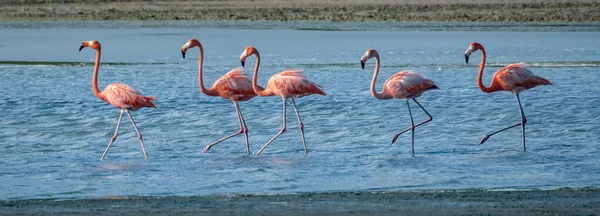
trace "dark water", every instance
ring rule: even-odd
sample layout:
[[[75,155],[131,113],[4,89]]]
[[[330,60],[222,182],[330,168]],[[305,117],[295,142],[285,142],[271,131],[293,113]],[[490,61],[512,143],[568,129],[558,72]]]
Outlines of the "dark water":
[[[51,27],[29,28],[3,28],[0,32],[0,112],[0,199],[108,197],[130,195],[149,196],[232,194],[269,194],[331,191],[453,189],[479,188],[486,189],[514,189],[600,186],[599,106],[600,32],[484,31],[301,31],[286,29],[243,29],[206,27],[130,28],[95,28],[92,22],[87,28]],[[239,64],[239,56],[246,46],[253,45],[262,53],[260,80],[263,86],[270,75],[287,68],[304,68],[306,77],[323,86],[327,96],[310,96],[296,100],[305,125],[309,154],[304,158],[297,124],[292,109],[288,109],[288,131],[259,156],[246,156],[243,137],[235,137],[214,147],[208,154],[201,154],[204,145],[238,130],[234,108],[230,101],[200,94],[197,83],[197,48],[188,52],[186,61],[182,59],[179,49],[192,36],[204,43],[206,86]],[[406,103],[401,100],[378,101],[368,92],[375,61],[369,61],[364,71],[360,67],[359,59],[369,47],[377,49],[383,59],[379,87],[388,76],[403,69],[412,69],[437,82],[440,90],[426,92],[419,100],[435,118],[432,122],[415,130],[416,157],[410,157],[410,135],[402,135],[393,146],[388,145],[393,134],[409,125]],[[487,48],[488,66],[484,79],[487,85],[494,70],[509,63],[525,61],[533,72],[552,81],[556,85],[540,87],[523,93],[521,98],[528,121],[527,129],[528,151],[522,152],[520,129],[512,129],[495,136],[483,145],[476,145],[486,132],[516,123],[520,120],[514,95],[507,92],[485,94],[476,87],[476,73],[481,53],[476,53],[469,64],[464,64],[464,51],[473,40],[480,42]],[[149,160],[143,160],[134,130],[128,121],[123,121],[119,137],[103,162],[99,160],[114,130],[119,110],[95,98],[91,90],[94,53],[90,48],[77,52],[82,40],[98,39],[104,47],[98,85],[102,88],[116,81],[128,84],[147,95],[155,95],[158,109],[143,109],[132,113],[143,133]],[[250,132],[251,148],[254,152],[281,128],[281,100],[275,97],[257,98],[241,104]],[[417,122],[426,118],[415,105],[413,112]],[[252,57],[247,63],[251,67],[255,64]]]

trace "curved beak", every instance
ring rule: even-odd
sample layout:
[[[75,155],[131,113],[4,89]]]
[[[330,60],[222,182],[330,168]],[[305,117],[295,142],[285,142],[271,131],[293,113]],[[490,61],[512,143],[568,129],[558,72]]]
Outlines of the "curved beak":
[[[185,59],[185,57],[186,51],[185,53],[182,49],[181,52],[183,59]]]
[[[80,52],[84,47],[82,44],[79,49]]]
[[[365,66],[365,62],[361,61],[361,66],[363,70]]]
[[[245,68],[245,61],[240,61],[243,68],[244,66]]]
[[[469,55],[467,54],[465,54],[465,60],[468,65]]]

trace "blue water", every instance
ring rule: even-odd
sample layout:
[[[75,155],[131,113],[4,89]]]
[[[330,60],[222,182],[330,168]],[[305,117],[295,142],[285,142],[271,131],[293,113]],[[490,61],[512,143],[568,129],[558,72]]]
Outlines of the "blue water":
[[[86,28],[2,28],[0,35],[0,199],[61,198],[235,194],[261,194],[369,190],[508,189],[542,189],[562,187],[600,187],[600,124],[600,89],[598,72],[600,68],[600,32],[441,31],[302,31],[287,29],[256,29],[163,27],[159,28],[95,28],[92,24]],[[230,69],[239,66],[239,56],[246,46],[253,45],[260,51],[262,57],[259,81],[263,86],[270,75],[287,68],[303,68],[307,78],[323,86],[327,96],[310,96],[296,100],[304,122],[309,153],[304,157],[296,119],[290,105],[288,111],[288,130],[259,156],[246,155],[242,135],[216,145],[208,154],[200,153],[205,145],[238,130],[234,107],[230,101],[200,94],[197,83],[197,49],[191,50],[183,60],[179,48],[191,37],[197,37],[205,46],[205,78],[207,86]],[[415,157],[410,156],[410,134],[401,135],[395,145],[389,145],[393,134],[407,127],[409,122],[405,101],[399,100],[376,101],[368,92],[375,61],[368,61],[365,71],[360,68],[359,59],[369,47],[377,49],[383,59],[379,87],[388,76],[403,69],[412,69],[437,82],[439,90],[426,92],[418,100],[434,117],[432,122],[418,128],[415,133]],[[472,41],[481,42],[487,49],[489,64],[483,82],[488,83],[494,70],[506,64],[521,61],[530,64],[533,72],[552,81],[556,85],[539,87],[520,95],[528,119],[527,130],[528,152],[522,152],[520,129],[512,129],[492,137],[484,145],[476,145],[485,133],[518,122],[520,118],[514,96],[508,92],[485,94],[475,86],[480,51],[473,55],[470,64],[464,64],[464,51]],[[103,53],[99,81],[100,88],[116,81],[128,84],[146,95],[155,95],[158,109],[143,109],[132,113],[143,134],[149,159],[144,161],[134,129],[126,119],[122,123],[120,134],[104,161],[100,157],[114,131],[119,111],[96,98],[91,91],[94,51],[90,49],[78,50],[82,40],[98,39],[103,45]],[[254,153],[281,128],[281,99],[274,97],[254,99],[240,104],[249,128],[251,149]],[[425,115],[414,105],[415,121],[425,120]],[[255,61],[251,58],[247,62],[251,69]]]

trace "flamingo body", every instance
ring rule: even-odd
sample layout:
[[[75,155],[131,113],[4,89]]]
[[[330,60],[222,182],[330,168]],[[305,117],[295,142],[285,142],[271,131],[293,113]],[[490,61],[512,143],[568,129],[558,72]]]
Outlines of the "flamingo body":
[[[526,66],[523,62],[519,63],[511,64],[499,69],[494,75],[493,77],[491,86],[499,90],[511,91],[512,92],[519,93],[525,90],[533,88],[539,85],[547,85],[551,84],[547,79],[534,75]]]
[[[120,109],[124,109],[134,111],[144,107],[148,107],[157,108],[152,102],[155,96],[144,96],[140,93],[134,89],[124,84],[118,83],[114,83],[105,87],[105,88],[101,93],[100,99]]]
[[[382,93],[386,99],[396,98],[403,99],[410,99],[419,97],[423,93],[428,90],[438,88],[432,80],[424,78],[418,73],[414,71],[410,70],[404,70],[391,76],[385,81]]]
[[[327,95],[318,87],[321,87],[302,76],[302,70],[287,70],[278,73],[274,75],[268,80],[264,96],[270,96],[277,95],[286,98],[298,98],[309,95],[314,94]]]
[[[215,91],[220,97],[231,100],[240,101],[246,101],[256,96],[255,92],[253,90],[251,81],[243,72],[242,68],[238,67],[233,69],[214,82],[210,89],[211,91]]]

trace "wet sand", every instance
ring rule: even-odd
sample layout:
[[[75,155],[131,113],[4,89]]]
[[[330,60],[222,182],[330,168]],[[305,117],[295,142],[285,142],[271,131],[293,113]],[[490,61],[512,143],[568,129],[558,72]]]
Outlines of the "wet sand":
[[[426,191],[418,192],[351,192],[309,193],[286,195],[250,195],[216,196],[166,197],[112,197],[100,199],[86,199],[64,200],[51,199],[4,201],[0,201],[0,215],[79,215],[83,214],[104,215],[143,215],[147,216],[158,215],[365,215],[369,214],[380,215],[485,215],[600,215],[600,189],[585,188],[581,189],[564,188],[553,190],[497,191],[469,190]]]
[[[0,21],[68,21],[97,20],[203,20],[294,21],[302,20],[319,21],[373,21],[428,22],[435,21],[452,22],[581,22],[600,21],[600,1],[596,0],[447,0],[443,1],[427,0],[372,0],[368,1],[354,0],[308,0],[298,1],[276,0],[227,0],[223,1],[209,0],[177,0],[173,1],[159,0],[107,0],[103,1],[85,0],[46,0],[42,1],[22,0],[3,0],[0,6]]]

